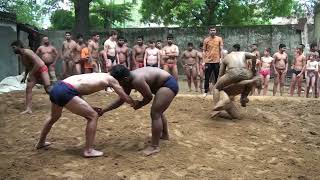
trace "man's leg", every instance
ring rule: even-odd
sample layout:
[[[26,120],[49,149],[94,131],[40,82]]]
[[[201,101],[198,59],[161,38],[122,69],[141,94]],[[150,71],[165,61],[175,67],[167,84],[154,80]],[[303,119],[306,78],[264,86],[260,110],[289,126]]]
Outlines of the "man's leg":
[[[276,95],[279,82],[279,79],[280,75],[278,71],[278,74],[275,74],[274,79],[273,94],[274,97]]]
[[[83,154],[86,157],[95,157],[102,156],[103,152],[98,151],[94,149],[93,148],[94,141],[96,132],[98,116],[97,112],[85,101],[79,97],[75,96],[64,107],[73,113],[81,116],[87,119],[86,134],[86,143],[85,148]]]
[[[36,79],[33,77],[29,77],[27,78],[26,91],[26,99],[25,103],[26,107],[25,111],[24,111],[19,114],[27,114],[25,113],[31,114],[32,112],[32,90],[36,83]]]
[[[198,93],[198,85],[197,76],[197,72],[196,65],[193,65],[191,75],[191,77],[193,81],[196,93],[197,91]]]
[[[189,66],[185,65],[184,70],[185,68],[185,73],[187,80],[187,82],[188,86],[190,92],[191,90],[191,74]]]
[[[41,79],[45,89],[46,93],[49,94],[51,90],[52,87],[50,83],[50,78],[48,72],[42,72],[41,75]]]
[[[284,89],[285,83],[286,74],[282,72],[281,71],[279,82],[280,80],[280,95],[283,96]]]
[[[205,94],[208,93],[209,89],[209,83],[211,75],[213,71],[213,64],[209,63],[206,63],[205,66],[205,77],[204,88]]]
[[[167,120],[164,114],[162,112],[161,117],[161,118],[163,126],[162,134],[160,138],[161,139],[165,140],[169,140],[169,134],[168,129]]]
[[[178,81],[178,69],[177,65],[174,65],[171,69],[173,77]]]
[[[213,63],[213,67],[214,81],[215,85],[217,83],[219,74],[220,66],[220,64],[218,63]]]
[[[154,98],[154,100],[151,108],[152,128],[152,137],[151,146],[147,147],[143,152],[146,156],[151,155],[160,151],[159,145],[159,141],[161,136],[161,133],[165,131],[163,130],[168,128],[164,127],[163,120],[167,121],[165,120],[167,119],[162,119],[162,115],[169,106],[175,96],[174,92],[168,88],[164,87],[161,87],[157,92]]]
[[[305,90],[307,99],[309,97],[310,85],[310,77],[308,73],[307,72],[306,81],[306,87]]]
[[[62,111],[63,107],[61,107],[53,103],[51,103],[51,112],[50,117],[46,118],[48,119],[46,120],[40,135],[40,138],[36,146],[37,149],[43,148],[50,145],[50,142],[46,142],[46,140],[47,136],[51,129],[53,125],[61,116]]]
[[[51,64],[50,64],[48,68],[49,69],[49,73],[50,79],[51,84],[55,83],[57,80],[56,74],[55,71],[55,63]]]
[[[65,78],[69,75],[67,75],[68,69],[67,70],[68,66],[67,64],[69,63],[65,60],[63,60],[62,63],[62,70],[63,78]]]
[[[290,96],[293,96],[295,88],[296,83],[297,81],[297,77],[295,73],[294,74],[293,72],[291,81],[290,86]],[[298,92],[299,94],[299,89]]]
[[[200,80],[199,88],[201,93],[203,92],[204,84],[203,85],[204,76],[204,72],[202,68],[200,66],[200,78],[199,76]]]
[[[80,62],[79,62],[75,64],[75,72],[77,75],[81,74],[81,66]]]
[[[296,78],[297,83],[298,85],[298,89],[297,93],[299,97],[301,96],[302,88],[302,80],[303,76],[298,77],[300,78]]]
[[[69,60],[67,63],[67,72],[68,76],[72,76],[74,73],[74,68],[75,70],[74,65],[74,64],[73,60]]]
[[[270,74],[266,76],[265,80],[263,85],[264,85],[263,95],[266,96],[268,92],[268,86],[270,78]]]

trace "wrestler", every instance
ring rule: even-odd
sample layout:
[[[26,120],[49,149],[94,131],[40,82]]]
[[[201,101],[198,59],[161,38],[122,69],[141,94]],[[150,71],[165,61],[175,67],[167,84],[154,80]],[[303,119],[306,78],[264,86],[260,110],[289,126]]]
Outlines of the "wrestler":
[[[309,58],[306,65],[306,97],[309,98],[310,89],[312,89],[313,97],[315,98],[317,97],[316,90],[315,82],[317,82],[318,78],[319,67],[319,63],[316,61],[317,55],[316,53],[312,52],[309,53]]]
[[[173,43],[173,38],[172,34],[169,34],[167,38],[167,44],[163,49],[163,54],[162,58],[164,62],[163,69],[169,73],[177,80],[178,80],[178,73],[177,62],[177,58],[179,55],[179,47],[174,44]]]
[[[273,57],[274,61],[273,62],[274,74],[275,76],[274,81],[273,92],[273,96],[275,96],[277,92],[278,85],[280,84],[280,93],[281,97],[283,95],[284,87],[284,83],[286,75],[288,68],[288,56],[285,51],[286,51],[286,45],[282,44],[280,44],[279,47],[279,51],[274,54]]]
[[[248,80],[252,78],[252,71],[247,68],[247,59],[255,59],[256,57],[254,54],[245,52],[231,52],[231,53],[225,56],[220,65],[218,80],[214,87],[213,92],[213,96],[215,104],[214,110],[219,110],[219,109],[224,107],[226,104],[230,102],[230,100],[228,96],[222,89],[232,84],[237,83],[243,80]],[[240,101],[242,106],[246,106],[247,100],[247,96],[251,90],[249,90],[244,93],[242,93]]]
[[[189,88],[189,93],[191,90],[191,82],[193,81],[196,93],[197,91],[198,93],[198,83],[197,78],[199,70],[199,60],[197,55],[197,51],[194,49],[193,48],[193,43],[188,43],[188,49],[186,50],[182,53],[181,57],[183,64],[183,65],[187,79],[188,86]]]
[[[108,60],[109,59],[111,61],[112,65],[116,63],[116,51],[117,41],[116,43],[117,39],[117,31],[111,31],[110,37],[105,41],[104,46],[104,50],[106,54]]]
[[[59,56],[59,54],[57,50],[54,46],[53,47],[49,41],[49,38],[46,36],[45,35],[42,39],[42,45],[37,49],[36,53],[43,61],[47,67],[48,67],[49,71],[50,80],[51,84],[56,82],[57,80],[55,72],[55,68],[56,62]]]
[[[43,148],[50,145],[50,143],[46,141],[47,136],[55,122],[61,117],[62,111],[64,107],[73,113],[80,116],[84,117],[87,121],[85,133],[86,139],[85,147],[83,153],[83,157],[98,157],[103,155],[103,152],[98,151],[93,148],[96,130],[97,126],[98,114],[101,110],[100,108],[93,108],[84,100],[79,96],[88,95],[105,89],[111,86],[120,97],[123,102],[126,102],[134,106],[134,102],[123,90],[116,79],[106,73],[91,73],[89,74],[75,75],[67,78],[62,81],[60,81],[54,85],[50,93],[51,109],[50,117],[46,119],[44,126],[41,132],[39,140],[36,146],[37,149]]]
[[[65,35],[65,40],[62,45],[62,57],[63,61],[62,65],[63,73],[63,77],[67,77],[73,74],[74,66],[74,53],[75,53],[77,49],[77,45],[75,41],[71,39],[71,32],[66,32]]]
[[[146,67],[137,69],[130,72],[127,68],[121,65],[117,65],[112,67],[110,74],[119,81],[120,84],[124,89],[127,94],[130,94],[131,90],[134,89],[141,93],[143,99],[135,104],[134,109],[139,109],[144,106],[150,103],[153,98],[153,94],[155,95],[154,100],[151,107],[152,131],[152,135],[151,146],[147,147],[143,152],[147,156],[160,152],[159,144],[159,140],[162,139],[169,140],[168,128],[167,124],[167,120],[164,113],[167,109],[179,90],[178,83],[170,74],[165,71],[158,68]],[[119,99],[109,105],[101,111],[100,115],[106,112],[117,108],[121,106],[124,101]]]
[[[203,93],[204,85],[203,83],[204,79],[204,72],[205,68],[204,64],[205,64],[203,60],[203,43],[200,43],[199,47],[199,51],[197,52],[198,60],[199,58],[198,64],[199,68],[198,75],[200,80],[199,83],[199,88],[201,93]]]
[[[42,83],[46,92],[49,93],[51,88],[50,83],[50,78],[48,72],[48,68],[38,55],[35,54],[32,50],[24,48],[24,47],[21,41],[14,41],[11,45],[12,48],[14,53],[19,55],[22,63],[25,67],[25,73],[23,79],[21,80],[22,84],[26,79],[28,74],[28,76],[26,90],[26,110],[21,113],[22,114],[28,113],[31,114],[32,112],[32,89],[35,85],[37,83]]]
[[[291,67],[292,71],[292,77],[290,85],[290,96],[293,96],[295,89],[296,84],[298,84],[298,89],[297,93],[299,97],[301,96],[302,86],[303,75],[306,63],[306,58],[303,54],[303,48],[300,44],[296,49],[296,51],[294,57],[294,61]]]
[[[119,37],[118,39],[118,43],[116,49],[116,54],[117,64],[121,64],[127,67],[129,67],[128,64],[129,64],[128,60],[129,62],[129,50],[127,46],[124,46],[124,39],[123,37]]]
[[[261,60],[259,66],[260,66],[259,69],[260,69],[259,73],[262,80],[263,88],[263,95],[266,96],[268,91],[268,87],[271,73],[271,67],[273,60],[274,59],[270,56],[271,50],[270,48],[265,48],[264,52],[264,56],[260,58],[262,59]],[[261,92],[262,91],[260,91],[259,96]]]
[[[133,60],[134,64],[135,62],[135,67],[134,65],[133,69],[140,68],[144,67],[144,57],[145,51],[147,47],[148,46],[144,45],[143,40],[143,36],[138,36],[137,39],[137,43],[133,48],[132,56]]]
[[[156,67],[160,68],[160,50],[155,47],[155,43],[154,40],[150,40],[149,43],[149,47],[146,49],[144,59],[144,67],[150,66],[152,67]]]
[[[84,42],[83,36],[80,34],[78,34],[77,37],[77,45],[76,50],[74,56],[75,57],[74,60],[75,66],[74,64],[75,68],[75,74],[82,74],[84,66],[84,62],[82,61],[81,60],[81,52],[82,48],[86,47],[86,46]]]
[[[93,33],[92,38],[88,41],[89,57],[89,62],[91,65],[94,73],[95,72],[99,72],[99,67],[98,63],[99,55],[99,38],[100,40],[99,34],[95,33]]]

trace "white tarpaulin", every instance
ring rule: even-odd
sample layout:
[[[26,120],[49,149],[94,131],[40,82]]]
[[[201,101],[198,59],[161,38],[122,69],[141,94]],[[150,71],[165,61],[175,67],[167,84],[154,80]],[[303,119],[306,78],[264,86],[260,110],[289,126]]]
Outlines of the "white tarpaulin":
[[[0,82],[0,94],[13,91],[18,91],[25,90],[26,86],[26,84],[25,83],[21,83],[22,77],[23,79],[24,74],[20,74],[22,75],[14,76],[7,77]]]

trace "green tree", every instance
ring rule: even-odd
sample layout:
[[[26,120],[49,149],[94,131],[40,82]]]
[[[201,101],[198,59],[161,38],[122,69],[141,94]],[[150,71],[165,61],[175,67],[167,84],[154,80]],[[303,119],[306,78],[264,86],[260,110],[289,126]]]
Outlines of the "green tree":
[[[17,21],[21,23],[24,23],[29,24],[35,26],[39,26],[39,21],[42,20],[43,16],[42,15],[46,12],[46,8],[41,5],[36,3],[32,0],[17,0],[13,1],[1,1],[0,4],[0,10],[8,12],[15,13],[17,16]]]
[[[71,11],[60,9],[62,10],[57,10],[53,12],[50,18],[51,25],[52,27],[50,28],[57,30],[69,30],[73,28],[74,22],[74,17]]]
[[[157,0],[143,0],[140,12],[142,15],[142,22],[149,23],[162,23],[165,25],[175,24],[183,26],[212,25],[210,24],[231,25],[256,24],[267,24],[272,18],[282,16],[290,16],[293,12],[293,8],[296,2],[295,0],[255,0],[251,1],[243,0],[182,0],[178,1],[164,0],[161,1]]]

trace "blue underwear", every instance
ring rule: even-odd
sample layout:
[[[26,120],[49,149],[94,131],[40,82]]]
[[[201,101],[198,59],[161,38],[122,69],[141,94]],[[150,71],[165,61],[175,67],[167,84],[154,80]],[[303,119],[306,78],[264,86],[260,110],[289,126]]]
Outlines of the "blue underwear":
[[[178,93],[179,89],[178,83],[177,83],[176,79],[172,76],[170,75],[167,79],[162,86],[162,87],[166,87],[170,89],[176,94]]]
[[[73,97],[78,96],[80,95],[78,91],[74,89],[74,88],[71,84],[63,82],[64,81],[58,81],[53,87],[50,93],[50,101],[53,103],[58,105],[62,107],[66,105]]]

